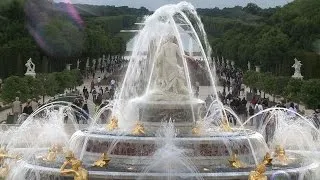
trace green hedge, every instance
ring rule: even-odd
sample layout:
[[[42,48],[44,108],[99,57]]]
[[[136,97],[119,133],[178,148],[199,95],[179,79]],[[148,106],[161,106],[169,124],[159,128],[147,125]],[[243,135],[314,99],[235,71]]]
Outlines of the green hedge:
[[[251,88],[256,88],[265,92],[272,95],[279,95],[291,101],[301,102],[307,106],[307,108],[315,109],[320,107],[320,79],[314,79],[304,80],[294,79],[290,77],[282,76],[275,76],[270,73],[260,73],[253,71],[249,71],[244,74],[244,83]]]
[[[28,99],[36,98],[47,95],[49,96],[53,96],[60,93],[63,93],[65,89],[69,88],[73,88],[77,86],[82,84],[83,82],[81,74],[78,70],[73,70],[69,71],[65,70],[66,71],[46,74],[37,74],[36,78],[29,76],[25,76],[21,77],[17,76],[11,76],[4,80],[3,89],[2,88],[1,98],[7,103],[14,101],[15,97],[19,96],[21,101],[25,101]]]

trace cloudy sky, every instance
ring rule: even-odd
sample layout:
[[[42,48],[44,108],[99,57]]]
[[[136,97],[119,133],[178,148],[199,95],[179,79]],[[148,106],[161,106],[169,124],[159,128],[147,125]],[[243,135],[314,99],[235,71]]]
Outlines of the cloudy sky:
[[[261,7],[265,8],[270,7],[281,6],[289,2],[294,1],[292,0],[185,0],[192,3],[195,7],[200,8],[212,8],[217,7],[221,8],[226,7],[233,7],[237,5],[244,6],[249,3],[251,2],[255,3]],[[88,4],[105,5],[126,6],[139,8],[139,7],[143,6],[149,9],[154,10],[161,6],[165,4],[176,3],[182,1],[180,0],[54,0],[57,2],[66,2],[79,3]]]

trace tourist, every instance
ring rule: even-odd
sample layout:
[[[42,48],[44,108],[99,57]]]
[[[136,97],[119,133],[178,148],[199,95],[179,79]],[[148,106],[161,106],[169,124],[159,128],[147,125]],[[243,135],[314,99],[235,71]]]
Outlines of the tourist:
[[[14,118],[13,123],[14,123],[16,122],[18,118],[21,113],[22,108],[21,101],[19,101],[19,97],[16,97],[14,103],[13,101],[12,111]]]
[[[249,107],[249,117],[252,117],[254,114],[254,109],[252,104],[250,104]],[[250,123],[251,121],[251,126],[253,126],[253,118],[251,118]]]
[[[31,103],[32,110],[34,111],[38,108],[39,104],[36,100],[36,98],[33,98],[32,102]]]
[[[32,114],[33,110],[31,104],[31,99],[28,99],[28,100],[24,108],[23,109],[23,113],[28,115]]]
[[[99,92],[96,99],[95,103],[96,105],[100,105],[102,102],[102,94]]]
[[[97,80],[98,86],[101,86],[101,78],[99,76]]]
[[[93,88],[92,94],[93,102],[95,102],[97,97],[97,92],[95,88]]]
[[[92,92],[95,87],[94,80],[91,81],[91,87],[90,85],[91,88],[90,93],[92,93]]]
[[[99,94],[100,92],[103,96],[103,90],[102,86],[100,86],[99,90]]]
[[[205,100],[206,106],[208,109],[211,104],[212,102],[212,97],[210,95],[210,93]]]
[[[84,117],[83,124],[87,124],[88,122],[89,115],[89,111],[87,101],[85,101],[83,107],[82,108],[85,113],[84,112]]]
[[[291,102],[290,105],[288,113],[289,116],[293,118],[296,116],[297,110],[294,104],[294,103]]]
[[[254,111],[255,109],[255,114],[258,114],[259,112],[263,111],[263,107],[261,101],[259,100],[255,106]],[[262,116],[263,118],[262,114],[260,114],[255,117],[256,119],[255,118],[256,123],[256,127],[257,129],[262,125],[261,120],[262,122]]]

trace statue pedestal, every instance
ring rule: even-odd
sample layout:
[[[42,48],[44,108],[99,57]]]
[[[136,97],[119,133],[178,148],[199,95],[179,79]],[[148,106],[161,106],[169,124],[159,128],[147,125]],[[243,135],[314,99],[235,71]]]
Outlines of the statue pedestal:
[[[36,74],[35,72],[27,72],[26,71],[25,76],[33,76],[31,77],[35,78]]]
[[[292,78],[297,79],[301,79],[302,81],[303,77],[301,74],[302,73],[294,73],[294,75],[292,75]]]

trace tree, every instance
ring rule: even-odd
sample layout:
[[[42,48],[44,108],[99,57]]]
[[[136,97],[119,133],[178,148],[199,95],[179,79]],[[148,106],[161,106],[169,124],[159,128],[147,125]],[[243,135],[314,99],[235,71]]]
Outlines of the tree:
[[[318,79],[309,79],[311,80],[303,81],[301,88],[301,99],[303,103],[307,105],[307,107],[312,109],[316,109],[320,107],[320,100],[319,102],[320,96],[320,80]]]
[[[300,102],[302,100],[301,97],[301,88],[303,84],[303,80],[291,78],[288,83],[286,87],[285,88],[284,92],[285,92],[284,94],[287,99],[291,101]]]

